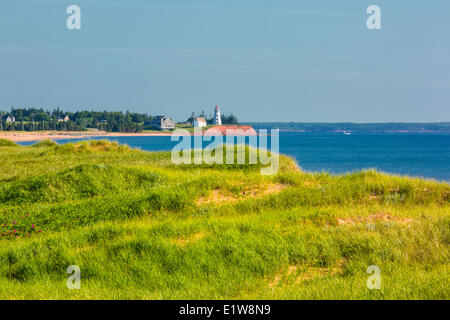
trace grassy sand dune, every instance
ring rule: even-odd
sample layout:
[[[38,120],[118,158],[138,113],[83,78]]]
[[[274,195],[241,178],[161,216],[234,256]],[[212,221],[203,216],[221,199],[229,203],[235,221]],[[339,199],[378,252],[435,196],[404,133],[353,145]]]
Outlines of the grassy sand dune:
[[[106,141],[94,141],[63,145],[41,142],[31,147],[24,147],[0,140],[0,261],[0,299],[222,299],[450,299],[450,245],[450,186],[445,183],[383,174],[372,170],[339,176],[302,172],[290,158],[281,156],[279,173],[273,176],[261,176],[260,165],[192,165],[176,166],[170,162],[170,153],[144,152]],[[68,290],[66,268],[77,264],[81,269],[81,290]],[[370,264],[381,268],[382,290],[369,290],[366,285]]]

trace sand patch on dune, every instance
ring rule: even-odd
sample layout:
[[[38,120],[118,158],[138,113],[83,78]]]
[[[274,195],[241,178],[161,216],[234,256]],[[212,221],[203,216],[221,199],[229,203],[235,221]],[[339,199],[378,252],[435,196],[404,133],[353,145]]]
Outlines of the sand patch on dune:
[[[338,225],[348,225],[346,226],[352,225],[368,223],[371,224],[378,222],[393,223],[408,225],[414,220],[411,218],[397,217],[385,212],[381,212],[379,213],[363,217],[353,217],[337,218]]]
[[[197,201],[197,205],[214,204],[222,203],[227,202],[233,202],[249,198],[256,197],[260,197],[265,195],[278,193],[284,190],[286,187],[285,185],[276,183],[259,186],[254,186],[245,189],[240,192],[239,195],[230,192],[226,190],[218,189],[212,191],[208,196],[199,198]]]
[[[173,239],[172,242],[179,246],[183,247],[189,244],[196,242],[205,237],[206,233],[204,232],[200,232],[193,234],[188,237],[184,238],[181,238]]]
[[[301,266],[303,265],[292,265],[276,274],[273,280],[269,282],[269,287],[273,289],[277,286],[283,283],[300,283],[304,281],[309,281],[323,278],[329,276],[342,275],[344,271],[343,267],[345,260],[341,259],[335,266],[329,267]]]

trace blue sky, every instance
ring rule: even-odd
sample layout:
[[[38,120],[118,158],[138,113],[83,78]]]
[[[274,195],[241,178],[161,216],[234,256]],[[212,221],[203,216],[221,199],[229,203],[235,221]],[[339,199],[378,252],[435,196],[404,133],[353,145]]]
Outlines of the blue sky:
[[[201,0],[1,0],[0,5],[0,109],[35,106],[50,109],[59,106],[64,109],[127,110],[168,115],[179,121],[187,118],[192,111],[212,113],[214,105],[220,105],[223,112],[236,114],[241,121],[322,121],[331,122],[450,121],[450,1],[366,0],[229,0],[225,1]],[[382,12],[382,30],[371,31],[366,28],[366,8],[372,4],[380,5]],[[82,13],[82,30],[66,29],[66,7],[72,4],[80,5]]]

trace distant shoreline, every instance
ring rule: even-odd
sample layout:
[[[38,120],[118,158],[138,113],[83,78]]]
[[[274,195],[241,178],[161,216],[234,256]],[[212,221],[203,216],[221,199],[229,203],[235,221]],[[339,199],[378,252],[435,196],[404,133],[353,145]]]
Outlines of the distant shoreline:
[[[404,122],[368,123],[336,122],[337,123],[320,122],[244,122],[243,124],[251,125],[255,129],[278,129],[282,132],[315,133],[339,133],[346,132],[358,134],[374,134],[381,133],[390,134],[394,133],[403,134],[446,134],[450,133],[450,122],[423,123],[411,122],[412,123]]]

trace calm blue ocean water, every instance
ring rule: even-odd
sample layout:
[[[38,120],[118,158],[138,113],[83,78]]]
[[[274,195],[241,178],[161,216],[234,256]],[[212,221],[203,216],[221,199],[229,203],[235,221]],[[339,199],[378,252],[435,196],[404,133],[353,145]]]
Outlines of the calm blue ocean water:
[[[375,168],[381,171],[397,174],[430,178],[450,182],[450,135],[418,134],[381,134],[359,135],[355,134],[348,136],[340,134],[316,134],[294,133],[280,133],[280,152],[287,155],[294,157],[303,170],[312,171],[325,171],[337,174],[369,168]],[[149,151],[170,150],[178,142],[172,142],[169,137],[111,137],[110,140]],[[78,140],[56,140],[60,144],[77,141]],[[32,144],[24,141],[23,145]],[[103,138],[91,138],[95,139],[105,139]]]

